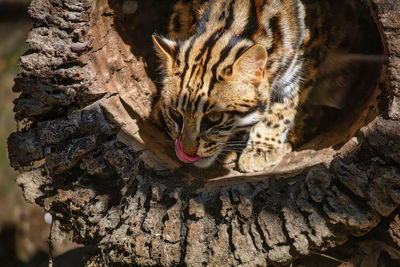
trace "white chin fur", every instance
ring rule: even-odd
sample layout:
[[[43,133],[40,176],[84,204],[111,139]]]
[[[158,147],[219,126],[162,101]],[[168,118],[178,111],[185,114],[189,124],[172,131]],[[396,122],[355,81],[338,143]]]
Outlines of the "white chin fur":
[[[201,168],[206,168],[212,165],[215,161],[219,154],[220,153],[217,153],[212,156],[207,158],[200,159],[200,160],[194,163],[195,166]]]
[[[239,119],[236,124],[236,127],[244,126],[249,125],[251,125],[260,121],[263,117],[263,115],[258,112],[254,112],[244,117]]]

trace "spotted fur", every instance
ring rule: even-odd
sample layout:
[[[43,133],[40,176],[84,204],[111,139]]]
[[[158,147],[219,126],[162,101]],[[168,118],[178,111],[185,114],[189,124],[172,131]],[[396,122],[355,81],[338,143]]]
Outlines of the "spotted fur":
[[[240,170],[245,172],[260,171],[279,162],[285,153],[291,150],[286,141],[287,133],[293,124],[299,97],[300,86],[303,76],[303,59],[304,47],[308,40],[308,33],[305,23],[305,12],[302,2],[298,0],[215,0],[213,1],[194,1],[191,6],[185,7],[181,0],[174,6],[175,12],[171,19],[170,28],[176,28],[170,33],[175,39],[153,36],[155,47],[162,62],[163,78],[163,87],[159,101],[155,105],[155,119],[160,125],[164,125],[172,139],[180,141],[184,152],[188,155],[202,157],[195,165],[199,167],[209,167],[223,151],[241,152],[238,164]],[[249,137],[246,142],[231,139],[240,131],[248,133]],[[188,21],[197,25],[191,28],[186,25]],[[184,14],[197,14],[190,19]]]

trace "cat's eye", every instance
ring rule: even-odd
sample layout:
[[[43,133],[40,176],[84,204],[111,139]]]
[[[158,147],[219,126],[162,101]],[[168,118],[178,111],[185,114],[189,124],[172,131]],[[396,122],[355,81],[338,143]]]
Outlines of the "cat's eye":
[[[220,123],[223,119],[223,117],[224,117],[222,112],[212,112],[203,117],[203,119],[201,125],[201,129],[204,130],[208,129]]]
[[[177,123],[179,127],[182,127],[183,123],[183,117],[181,113],[176,109],[174,108],[170,108],[169,111],[171,118]]]
[[[210,113],[205,117],[208,121],[216,124],[220,122],[221,121],[223,117],[223,113],[221,112],[212,112]]]

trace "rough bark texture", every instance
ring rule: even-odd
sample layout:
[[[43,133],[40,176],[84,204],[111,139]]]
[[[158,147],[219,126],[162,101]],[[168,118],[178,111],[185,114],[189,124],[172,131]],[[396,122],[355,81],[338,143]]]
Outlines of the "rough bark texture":
[[[352,235],[364,235],[395,210],[400,202],[400,2],[396,0],[372,0],[369,4],[381,34],[385,51],[385,66],[381,83],[366,104],[353,128],[361,128],[355,136],[340,147],[294,152],[287,156],[280,165],[267,172],[254,175],[243,175],[231,170],[222,170],[217,173],[198,172],[187,167],[179,168],[163,135],[147,121],[151,110],[151,97],[156,91],[155,86],[146,73],[144,63],[134,56],[122,29],[115,21],[118,15],[117,4],[103,0],[32,0],[29,12],[35,24],[26,41],[31,48],[19,61],[23,71],[16,77],[14,91],[21,93],[15,104],[16,119],[24,126],[8,138],[11,166],[22,171],[17,180],[27,201],[41,205],[53,215],[54,222],[53,229],[72,232],[77,242],[97,245],[101,250],[101,260],[109,264],[117,263],[170,266],[178,264],[220,266],[230,265],[245,266],[264,266],[271,263],[283,264],[314,251],[321,251],[344,243]],[[392,216],[391,233],[394,241],[399,242],[398,216]]]

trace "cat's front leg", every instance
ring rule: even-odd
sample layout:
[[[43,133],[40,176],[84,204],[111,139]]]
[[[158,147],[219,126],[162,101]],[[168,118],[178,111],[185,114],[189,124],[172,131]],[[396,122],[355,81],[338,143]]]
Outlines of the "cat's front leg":
[[[266,115],[266,119],[258,123],[250,130],[248,142],[239,159],[238,164],[240,171],[245,172],[255,172],[262,171],[270,167],[279,163],[285,154],[291,152],[291,145],[286,142],[288,132],[292,126],[295,117],[298,100],[298,96],[297,95],[291,99],[287,99],[284,103],[271,103],[270,111]]]

